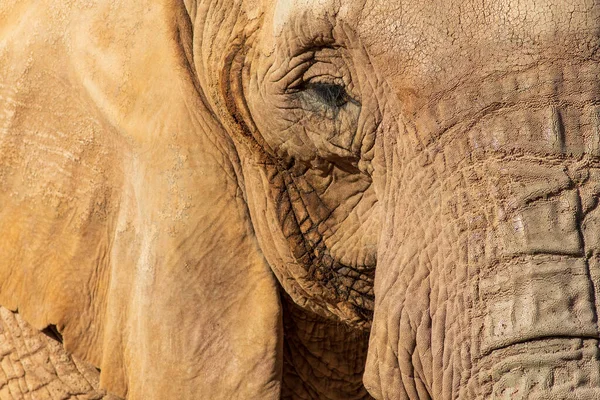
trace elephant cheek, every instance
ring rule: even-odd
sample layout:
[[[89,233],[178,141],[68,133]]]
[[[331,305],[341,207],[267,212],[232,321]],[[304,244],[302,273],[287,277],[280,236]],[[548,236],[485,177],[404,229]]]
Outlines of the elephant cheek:
[[[597,149],[584,143],[594,137],[583,130],[598,129],[598,118],[593,125],[574,124],[570,119],[577,111],[567,110],[557,117],[557,109],[549,106],[503,116],[504,121],[521,117],[524,126],[532,127],[528,134],[510,140],[500,121],[488,121],[487,127],[474,127],[475,131],[446,143],[443,167],[435,163],[388,165],[388,170],[403,171],[392,178],[386,192],[387,216],[380,246],[375,284],[376,303],[364,383],[373,396],[380,399],[521,398],[566,398],[573,392],[584,398],[600,398],[600,355],[598,349],[598,305],[600,210],[596,208],[600,185],[600,165],[585,153]],[[483,144],[486,134],[494,139],[496,152],[479,152],[474,143]],[[451,154],[469,154],[466,158],[454,163]],[[501,152],[509,146],[520,151],[509,156]],[[576,119],[583,120],[590,109],[584,108]]]

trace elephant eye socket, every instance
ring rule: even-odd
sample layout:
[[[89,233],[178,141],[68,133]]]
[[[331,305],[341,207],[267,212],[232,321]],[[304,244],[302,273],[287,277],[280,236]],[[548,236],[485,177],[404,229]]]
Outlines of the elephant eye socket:
[[[349,102],[349,97],[344,87],[339,84],[333,84],[321,82],[309,83],[305,85],[304,89],[308,94],[312,95],[315,100],[317,100],[327,106],[333,108],[340,108]]]

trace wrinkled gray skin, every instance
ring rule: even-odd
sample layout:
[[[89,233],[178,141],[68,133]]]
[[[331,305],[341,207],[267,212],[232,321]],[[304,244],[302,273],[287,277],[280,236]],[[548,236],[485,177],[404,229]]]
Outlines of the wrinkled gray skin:
[[[600,398],[600,359],[597,297],[600,284],[600,211],[596,208],[600,185],[600,5],[596,0],[346,0],[289,0],[188,2],[182,8],[187,18],[174,19],[179,26],[171,40],[182,42],[180,57],[189,62],[176,73],[191,77],[196,93],[180,90],[181,97],[196,97],[219,131],[219,162],[229,166],[236,198],[250,222],[249,234],[279,283],[282,313],[274,313],[284,337],[252,361],[264,368],[246,397],[343,399],[368,397],[364,388],[376,399],[583,399]],[[236,392],[237,385],[228,383],[219,393]],[[194,374],[193,385],[211,371]],[[143,398],[145,387],[139,386],[134,397]],[[185,328],[174,336],[187,338]],[[193,350],[202,357],[202,345]]]
[[[325,256],[308,267],[324,296],[309,303],[331,302],[330,298],[346,299],[333,313],[344,320],[369,321],[374,310],[364,382],[371,395],[379,399],[522,398],[600,398],[600,359],[598,355],[597,296],[599,277],[600,223],[596,209],[600,178],[600,67],[600,4],[594,1],[410,1],[280,2],[273,22],[252,45],[245,59],[243,79],[248,131],[277,164],[302,232],[303,213],[296,191],[323,227],[325,251],[334,261],[330,269]],[[333,82],[345,88],[349,100],[340,106],[328,104],[314,82]],[[353,288],[372,285],[370,279],[346,281],[346,266],[362,272],[376,265],[374,295],[357,295]],[[269,220],[261,221],[251,194],[249,204],[260,241]],[[308,233],[297,237],[291,228],[289,243],[312,243]],[[271,265],[278,263],[263,240],[262,247]],[[315,59],[313,67],[301,68],[306,59]],[[303,194],[305,182],[316,190]],[[320,205],[333,212],[319,215]]]

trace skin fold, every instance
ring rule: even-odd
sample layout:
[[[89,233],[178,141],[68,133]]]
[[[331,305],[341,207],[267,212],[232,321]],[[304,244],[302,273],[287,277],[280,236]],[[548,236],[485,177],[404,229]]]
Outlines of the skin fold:
[[[600,176],[600,6],[595,0],[466,0],[398,1],[370,0],[42,1],[18,0],[0,6],[0,304],[38,330],[55,329],[69,354],[98,368],[100,392],[130,399],[590,399],[600,397],[600,365],[598,315],[600,217],[597,211]]]

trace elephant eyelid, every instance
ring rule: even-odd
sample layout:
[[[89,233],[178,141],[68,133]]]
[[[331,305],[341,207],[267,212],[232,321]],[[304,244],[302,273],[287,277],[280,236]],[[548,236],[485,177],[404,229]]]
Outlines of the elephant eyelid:
[[[337,120],[341,113],[346,111],[348,106],[353,105],[360,109],[361,105],[354,93],[349,89],[354,87],[351,83],[352,74],[342,53],[341,47],[326,46],[318,48],[311,48],[308,54],[297,55],[294,62],[289,64],[287,72],[276,77],[280,85],[280,93],[287,97],[288,106],[301,109],[330,120]]]

